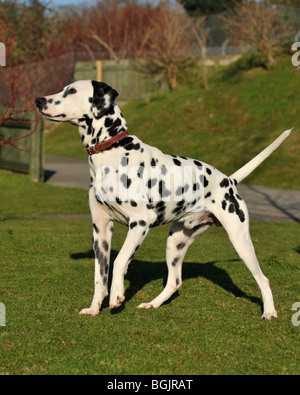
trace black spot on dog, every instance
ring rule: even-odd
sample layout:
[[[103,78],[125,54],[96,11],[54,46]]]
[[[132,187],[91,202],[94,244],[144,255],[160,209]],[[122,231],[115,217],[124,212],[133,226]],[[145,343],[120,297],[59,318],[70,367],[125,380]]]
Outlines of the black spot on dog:
[[[124,167],[126,167],[128,165],[129,159],[125,157],[122,157],[121,161],[121,165]]]
[[[164,201],[160,201],[159,204],[158,202],[155,208],[155,210],[157,213],[161,213],[161,212],[165,211],[166,207],[166,206]]]
[[[175,257],[177,258],[174,258],[172,262],[172,265],[174,268],[180,259],[180,257]]]
[[[163,224],[164,223],[165,217],[164,212],[163,212],[159,213],[159,214],[156,220],[152,226],[159,226]]]
[[[137,174],[139,178],[142,178],[143,177],[144,169],[145,171],[144,162],[142,162],[139,167]]]
[[[96,224],[93,223],[93,227],[96,233],[98,234],[99,233],[99,229]]]
[[[108,128],[112,126],[114,121],[112,118],[106,117],[105,122],[105,127]]]
[[[161,168],[161,173],[164,175],[166,175],[168,170],[167,171],[167,167],[164,165],[162,165]]]
[[[102,256],[101,250],[100,250],[98,241],[95,241],[94,246],[94,250],[95,256],[98,261],[101,261],[99,260],[103,257]]]
[[[199,183],[194,183],[193,187],[193,191],[196,191],[200,189],[200,187]]]
[[[185,200],[183,200],[179,201],[176,205],[176,207],[177,208],[173,209],[172,214],[178,214],[185,210]]]
[[[77,92],[78,91],[74,88],[71,88],[67,89],[63,95],[63,98],[65,98],[70,95],[76,94]]]
[[[196,166],[201,168],[203,166],[202,163],[196,160],[194,160],[194,163]]]
[[[222,187],[228,187],[229,186],[229,182],[228,178],[225,178],[221,181],[220,186],[220,187],[224,188]]]
[[[243,211],[243,210],[240,209],[240,206],[238,201],[234,195],[234,192],[232,188],[230,188],[229,191],[229,193],[226,193],[225,196],[224,195],[226,201],[229,202],[229,207],[228,209],[229,213],[236,213],[238,216],[241,222],[244,222],[245,220],[245,215]],[[223,205],[223,204],[224,200],[222,203],[222,207]]]
[[[177,195],[175,196],[179,196],[183,194],[184,192],[184,188],[182,187],[178,187],[175,194]]]
[[[157,183],[157,179],[150,179],[148,182],[148,188],[150,188],[154,187]]]
[[[177,159],[173,159],[174,164],[177,166],[181,166],[183,164]]]
[[[122,176],[121,174],[120,180],[122,183],[124,187],[128,189],[130,187],[131,183],[131,179],[126,176],[128,175],[124,174]]]
[[[171,192],[167,190],[165,185],[165,181],[161,180],[159,183],[159,193],[162,198],[165,197],[167,197],[171,195]]]
[[[200,175],[200,181],[204,187],[206,187],[210,184],[209,183],[206,177],[202,175]]]
[[[102,245],[103,249],[107,252],[109,248],[108,244],[106,240],[103,240]]]

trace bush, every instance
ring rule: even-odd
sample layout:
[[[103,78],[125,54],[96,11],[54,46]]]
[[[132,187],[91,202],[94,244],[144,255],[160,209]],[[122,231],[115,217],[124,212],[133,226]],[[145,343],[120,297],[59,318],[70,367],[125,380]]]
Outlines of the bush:
[[[266,70],[268,70],[270,67],[267,60],[266,56],[260,52],[256,51],[254,52],[250,52],[244,55],[238,60],[227,67],[226,68],[223,72],[223,78],[226,79],[231,78],[235,76],[244,71],[247,71],[256,68],[262,68]]]

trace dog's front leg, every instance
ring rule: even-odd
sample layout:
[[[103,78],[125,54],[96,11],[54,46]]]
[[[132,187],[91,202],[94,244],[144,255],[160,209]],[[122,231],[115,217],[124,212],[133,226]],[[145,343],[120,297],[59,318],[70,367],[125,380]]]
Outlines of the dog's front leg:
[[[131,220],[129,224],[129,230],[125,241],[114,263],[113,274],[110,296],[110,308],[118,308],[125,299],[124,282],[124,276],[127,270],[129,264],[135,253],[138,249],[147,235],[149,230],[149,223],[143,220]]]
[[[110,258],[111,242],[113,231],[113,224],[104,207],[99,204],[95,198],[93,188],[90,188],[89,200],[93,224],[93,245],[95,256],[95,288],[93,300],[90,308],[84,309],[79,314],[92,315],[97,315],[102,304],[104,298],[108,295],[108,291],[107,287]]]

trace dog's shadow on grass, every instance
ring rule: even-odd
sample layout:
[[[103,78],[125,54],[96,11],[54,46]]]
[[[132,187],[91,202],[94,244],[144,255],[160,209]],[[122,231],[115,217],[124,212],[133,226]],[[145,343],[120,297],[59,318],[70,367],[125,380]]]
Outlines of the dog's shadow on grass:
[[[124,309],[126,301],[130,300],[132,298],[149,283],[160,278],[162,281],[162,285],[161,292],[166,284],[168,273],[166,262],[153,262],[137,260],[134,259],[129,266],[128,272],[125,278],[131,283],[125,292],[125,301],[120,308],[114,309],[112,311],[112,315],[120,312]],[[202,263],[184,262],[183,267],[183,280],[202,277],[208,280],[227,291],[231,293],[238,298],[244,298],[259,306],[263,311],[263,304],[260,298],[248,295],[237,286],[233,282],[228,273],[223,269],[219,268],[215,265],[219,261],[212,261],[210,262]],[[93,249],[85,253],[77,253],[71,254],[71,258],[75,260],[82,259],[94,258],[94,254]],[[109,290],[111,283],[113,262],[119,252],[112,250],[111,253],[111,260],[109,282]],[[164,303],[165,304],[171,303],[179,294],[178,290],[171,298]],[[103,302],[102,309],[109,307],[108,298],[107,297]],[[237,262],[241,263],[240,259],[232,259],[228,262]],[[158,296],[156,294],[151,296],[151,300]],[[149,302],[150,300],[146,300],[143,302]]]

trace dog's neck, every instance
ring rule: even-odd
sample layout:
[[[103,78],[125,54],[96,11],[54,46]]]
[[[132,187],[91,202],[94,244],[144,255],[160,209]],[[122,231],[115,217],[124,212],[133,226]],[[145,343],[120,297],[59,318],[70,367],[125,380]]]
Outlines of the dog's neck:
[[[96,145],[100,144],[110,139],[120,133],[127,130],[126,122],[119,108],[115,103],[108,111],[105,115],[98,119],[91,113],[90,114],[86,114],[81,118],[77,120],[81,137],[82,142],[86,148],[89,148]]]

